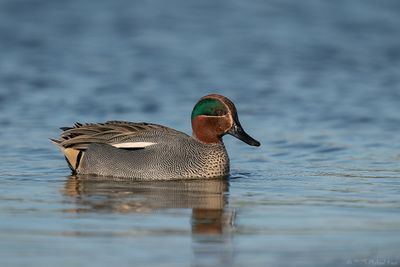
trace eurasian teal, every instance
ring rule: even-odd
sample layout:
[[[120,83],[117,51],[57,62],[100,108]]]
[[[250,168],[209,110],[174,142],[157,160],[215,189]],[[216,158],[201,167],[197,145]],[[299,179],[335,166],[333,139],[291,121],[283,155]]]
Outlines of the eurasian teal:
[[[226,133],[234,136],[252,146],[260,146],[260,143],[248,135],[243,129],[239,121],[236,109],[233,103],[223,95],[211,94],[201,98],[197,103],[192,111],[191,118],[193,133],[192,137],[179,131],[160,125],[142,122],[138,123],[119,121],[110,121],[103,123],[91,123],[85,124],[77,123],[72,127],[62,127],[63,132],[58,140],[51,139],[62,151],[70,168],[74,174],[85,174],[153,180],[163,180],[225,177],[229,175],[229,159],[222,138]]]

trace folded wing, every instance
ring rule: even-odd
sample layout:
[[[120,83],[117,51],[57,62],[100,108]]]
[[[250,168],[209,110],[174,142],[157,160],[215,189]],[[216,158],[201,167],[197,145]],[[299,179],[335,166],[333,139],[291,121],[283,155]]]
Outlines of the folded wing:
[[[156,138],[161,132],[167,131],[171,131],[172,129],[160,125],[147,123],[136,123],[121,121],[109,121],[104,123],[95,123],[85,124],[77,123],[72,127],[64,127],[60,129],[63,131],[59,139],[51,139],[54,144],[63,152],[72,171],[75,171],[79,166],[80,160],[89,146],[94,143],[107,144],[120,149],[130,149],[128,150],[144,149],[145,147],[153,145],[157,143]]]

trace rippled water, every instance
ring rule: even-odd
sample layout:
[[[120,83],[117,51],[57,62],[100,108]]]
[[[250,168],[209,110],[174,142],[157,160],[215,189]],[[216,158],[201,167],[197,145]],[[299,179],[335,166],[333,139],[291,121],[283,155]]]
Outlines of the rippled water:
[[[44,1],[3,0],[0,6],[0,266],[7,266],[219,266],[400,266],[400,58],[400,5],[398,1],[319,1],[315,0],[299,1],[182,1]],[[148,182],[94,180],[72,176],[61,154],[47,139],[59,135],[58,127],[70,125],[75,122],[97,122],[112,119],[160,123],[190,133],[190,111],[198,98],[212,91],[226,95],[236,103],[244,128],[263,144],[260,148],[250,147],[229,136],[224,139],[231,158],[232,175],[228,181]]]

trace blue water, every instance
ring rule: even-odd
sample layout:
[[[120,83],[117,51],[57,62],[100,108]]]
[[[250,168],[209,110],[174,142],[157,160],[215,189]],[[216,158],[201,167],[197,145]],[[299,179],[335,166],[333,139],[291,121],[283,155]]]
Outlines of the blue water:
[[[106,1],[2,0],[0,7],[0,266],[355,266],[400,266],[400,2],[396,0],[276,1],[186,1],[180,0]],[[70,172],[61,154],[47,139],[60,134],[58,127],[71,125],[75,122],[99,122],[111,119],[159,123],[190,133],[190,111],[199,97],[212,92],[224,94],[236,103],[243,127],[263,145],[259,148],[251,147],[229,136],[224,138],[231,160],[231,176],[228,181],[148,182],[93,180],[69,176]]]

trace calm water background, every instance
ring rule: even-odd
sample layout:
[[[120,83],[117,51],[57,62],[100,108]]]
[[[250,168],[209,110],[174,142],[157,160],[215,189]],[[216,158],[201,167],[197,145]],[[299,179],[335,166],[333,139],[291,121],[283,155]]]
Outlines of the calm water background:
[[[400,266],[400,1],[387,1],[310,1],[211,1],[158,0],[142,1],[42,1],[2,0],[0,7],[0,266],[306,266]],[[197,98],[211,92],[216,92],[229,96],[236,104],[244,128],[263,144],[260,148],[250,147],[229,136],[224,139],[231,157],[232,173],[229,181],[152,183],[96,181],[72,176],[61,154],[47,139],[59,135],[58,127],[70,125],[76,121],[95,122],[113,119],[160,123],[191,133],[189,115]]]

